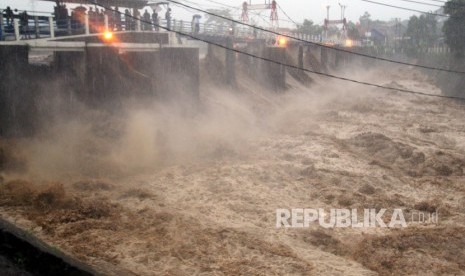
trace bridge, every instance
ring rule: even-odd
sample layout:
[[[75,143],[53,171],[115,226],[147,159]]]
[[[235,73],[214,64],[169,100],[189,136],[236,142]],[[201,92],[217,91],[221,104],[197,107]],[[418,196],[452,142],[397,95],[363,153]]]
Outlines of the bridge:
[[[189,34],[216,36],[231,36],[237,38],[246,38],[275,39],[276,35],[271,34],[261,28],[256,28],[252,26],[244,26],[233,23],[229,24],[200,23],[196,24],[191,21],[178,20],[174,19],[168,20],[158,17],[158,22],[146,21],[138,15],[137,18],[127,18],[123,13],[113,14],[104,14],[100,19],[94,19],[85,12],[74,17],[70,16],[64,19],[56,16],[52,13],[38,12],[40,13],[29,12],[27,23],[21,21],[21,14],[15,14],[13,21],[8,24],[4,15],[0,12],[0,24],[1,32],[0,41],[15,41],[48,38],[52,39],[58,37],[62,37],[95,33],[105,31],[156,31],[169,29],[179,32]],[[347,44],[345,39],[330,39],[317,35],[311,35],[294,31],[281,31],[271,27],[270,30],[278,31],[284,35],[311,42],[333,45],[343,45]],[[361,46],[361,42],[357,41],[350,41],[353,46]]]
[[[202,59],[211,71],[216,73],[220,82],[229,86],[236,86],[236,69],[240,64],[257,73],[256,78],[275,91],[286,90],[286,74],[308,84],[311,78],[297,68],[309,68],[320,73],[349,62],[350,55],[327,47],[335,44],[326,40],[321,44],[321,38],[299,33],[286,33],[286,41],[282,42],[280,36],[251,26],[203,24],[178,20],[161,20],[156,24],[122,16],[120,24],[106,13],[98,23],[83,12],[77,21],[72,18],[58,19],[51,14],[31,15],[27,21],[20,22],[20,18],[14,18],[9,26],[2,17],[4,41],[0,41],[0,67],[5,73],[0,74],[1,104],[0,134],[17,135],[33,128],[28,124],[31,110],[35,110],[34,98],[45,94],[46,86],[41,86],[44,80],[59,82],[66,91],[70,106],[75,99],[101,109],[104,105],[112,105],[128,97],[156,98],[168,101],[179,101],[186,105],[186,110],[195,109],[199,98],[200,76],[200,63]],[[31,57],[42,53],[51,54],[51,62],[35,64]],[[18,83],[18,78],[26,79],[25,83]]]

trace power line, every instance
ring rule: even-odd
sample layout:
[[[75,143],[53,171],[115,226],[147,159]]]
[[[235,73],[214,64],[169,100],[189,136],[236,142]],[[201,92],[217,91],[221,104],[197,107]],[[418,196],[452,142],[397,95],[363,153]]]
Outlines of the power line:
[[[239,7],[229,5],[218,2],[211,0],[204,0],[221,6],[218,8],[223,8],[225,7],[236,10],[236,12],[239,11],[240,13],[241,8]],[[268,17],[261,15],[260,13],[250,12],[253,14],[257,16],[267,24],[271,24],[270,23],[267,19],[264,19]],[[183,0],[186,2],[188,2],[194,4],[198,6],[200,6],[200,5],[191,1]]]
[[[242,22],[232,19],[197,8],[188,5],[172,0],[166,0],[168,1],[188,8],[224,19],[242,25],[279,36],[288,38],[290,39],[308,44],[314,45],[329,49],[347,53],[378,60],[392,63],[415,67],[432,70],[441,71],[452,73],[461,74],[465,74],[465,71],[458,71],[450,69],[433,67],[429,66],[416,64],[405,62],[393,60],[361,53],[355,52],[340,48],[335,48],[327,45],[293,37],[289,35],[280,33],[275,31],[266,29],[256,26],[255,26]],[[361,0],[366,1],[368,0]]]
[[[430,1],[439,2],[437,3],[442,3],[444,5],[448,3],[451,5],[460,6],[462,7],[465,6],[465,3],[457,3],[448,1],[432,0],[428,0]]]
[[[277,5],[278,7],[289,20],[296,25],[297,28],[299,25],[299,24],[294,21],[281,7],[279,4]]]
[[[424,5],[436,7],[439,7],[440,8],[444,6],[440,5],[429,3],[417,1],[409,0],[399,0],[405,2],[406,2],[419,4]]]
[[[446,5],[450,5],[455,8],[461,8],[465,7],[465,3],[458,3],[447,1],[443,2],[439,1],[437,1],[443,4],[443,9]]]
[[[362,1],[371,3],[384,6],[411,11],[422,13],[424,14],[438,16],[450,18],[462,18],[459,16],[457,16],[446,14],[427,12],[413,9],[396,6],[369,0],[360,0]],[[429,3],[422,2],[410,0],[399,0],[401,1],[414,3],[432,6],[444,9],[445,5],[448,4],[452,6],[454,8],[463,8],[465,7],[465,3],[457,3],[445,1],[445,2],[438,0],[428,0],[438,2],[444,4],[442,5],[437,5]]]
[[[223,49],[254,58],[290,68],[295,69],[314,74],[335,79],[378,88],[405,93],[424,96],[430,97],[462,100],[465,101],[465,98],[460,97],[456,96],[451,96],[431,94],[423,92],[399,88],[390,87],[352,79],[345,77],[338,76],[321,72],[315,71],[289,64],[287,64],[268,58],[262,57],[225,46],[219,43],[212,42],[195,36],[191,34],[173,30],[158,24],[155,24],[150,21],[146,21],[132,15],[127,15],[130,17],[143,23],[158,27],[165,30],[170,31],[176,34],[185,36],[190,38],[196,40],[212,45],[216,46]],[[123,15],[123,13],[110,7],[97,3],[92,0],[85,0],[85,1],[120,14]]]
[[[385,6],[393,8],[401,9],[403,10],[416,12],[424,14],[428,14],[437,16],[446,17],[450,17],[449,15],[441,14],[436,14],[429,12],[413,9],[397,6],[383,3],[369,0],[362,0],[360,1],[367,2],[378,5]]]
[[[445,3],[449,1],[434,0],[428,0],[430,1],[442,3]]]

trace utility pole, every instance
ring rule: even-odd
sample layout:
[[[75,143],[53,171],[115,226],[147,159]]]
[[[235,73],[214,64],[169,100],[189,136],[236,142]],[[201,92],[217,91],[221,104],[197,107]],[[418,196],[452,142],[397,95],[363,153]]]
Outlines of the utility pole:
[[[396,18],[396,39],[395,37],[397,49],[398,50],[400,49],[402,45],[401,44],[401,18]]]
[[[341,21],[343,24],[343,29],[342,34],[344,38],[347,38],[347,30],[345,16],[345,11],[347,7],[347,5],[342,5],[340,2],[339,5],[341,9]]]
[[[327,12],[327,19],[329,22],[329,15],[330,5],[328,5],[326,6]]]
[[[326,6],[327,12],[327,18],[325,24],[326,22],[325,26],[326,30],[326,39],[328,38],[329,32],[329,15],[330,5],[328,5]]]
[[[347,7],[347,5],[342,5],[340,2],[339,5],[341,8],[341,19],[342,21],[345,17],[345,11]]]

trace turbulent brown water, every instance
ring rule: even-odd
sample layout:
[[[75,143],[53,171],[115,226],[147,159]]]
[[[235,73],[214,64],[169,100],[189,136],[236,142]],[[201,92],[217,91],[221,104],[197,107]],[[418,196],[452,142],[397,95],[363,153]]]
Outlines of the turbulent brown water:
[[[117,116],[83,109],[75,119],[57,122],[32,139],[2,142],[4,165],[1,205],[2,216],[29,230],[42,239],[109,274],[165,275],[318,275],[465,274],[465,222],[464,217],[465,195],[463,172],[465,161],[465,110],[462,104],[452,100],[422,97],[360,86],[316,77],[311,87],[305,87],[289,78],[289,90],[285,93],[278,94],[264,90],[244,74],[240,74],[238,89],[224,89],[211,84],[204,75],[200,113],[189,116],[175,107],[158,104],[127,104]],[[388,208],[401,208],[407,213],[414,211],[440,210],[439,225],[413,225],[399,229],[377,228],[345,228],[325,229],[316,225],[301,229],[275,228],[277,208]],[[358,79],[436,94],[441,93],[427,77],[411,69],[387,68],[351,71]]]

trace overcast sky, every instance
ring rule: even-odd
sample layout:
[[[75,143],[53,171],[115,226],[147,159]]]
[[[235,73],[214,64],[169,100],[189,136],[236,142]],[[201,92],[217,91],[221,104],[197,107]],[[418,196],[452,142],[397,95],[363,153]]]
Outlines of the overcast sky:
[[[291,19],[298,23],[302,22],[304,18],[313,20],[316,23],[321,24],[326,16],[326,10],[325,6],[330,5],[330,19],[339,19],[341,15],[341,10],[339,3],[347,5],[346,14],[346,19],[356,22],[363,13],[367,11],[371,14],[373,19],[388,20],[394,18],[408,19],[413,14],[419,15],[419,13],[378,5],[360,0],[278,0],[278,3]],[[24,9],[34,11],[53,11],[54,3],[36,0],[0,0],[0,9],[4,9],[7,5],[13,8]],[[237,11],[234,14],[236,18],[240,18],[240,11],[241,3],[245,0],[188,0],[190,1],[176,0],[194,6],[194,2],[203,9],[225,7],[212,2],[221,3],[225,5],[237,7]],[[380,2],[412,9],[426,11],[434,11],[439,7],[411,3],[401,0],[374,0],[373,1]],[[189,20],[192,14],[197,12],[189,12],[182,8],[172,5],[173,17],[179,19],[184,19]],[[280,26],[292,26],[288,22],[284,21],[289,19],[281,12],[279,12],[279,18],[282,19]],[[417,1],[436,5],[441,3],[433,0],[417,0]],[[252,4],[262,4],[266,0],[252,0]],[[266,20],[269,16],[269,11],[262,11],[262,15]],[[264,26],[265,22],[255,16],[255,20]]]

